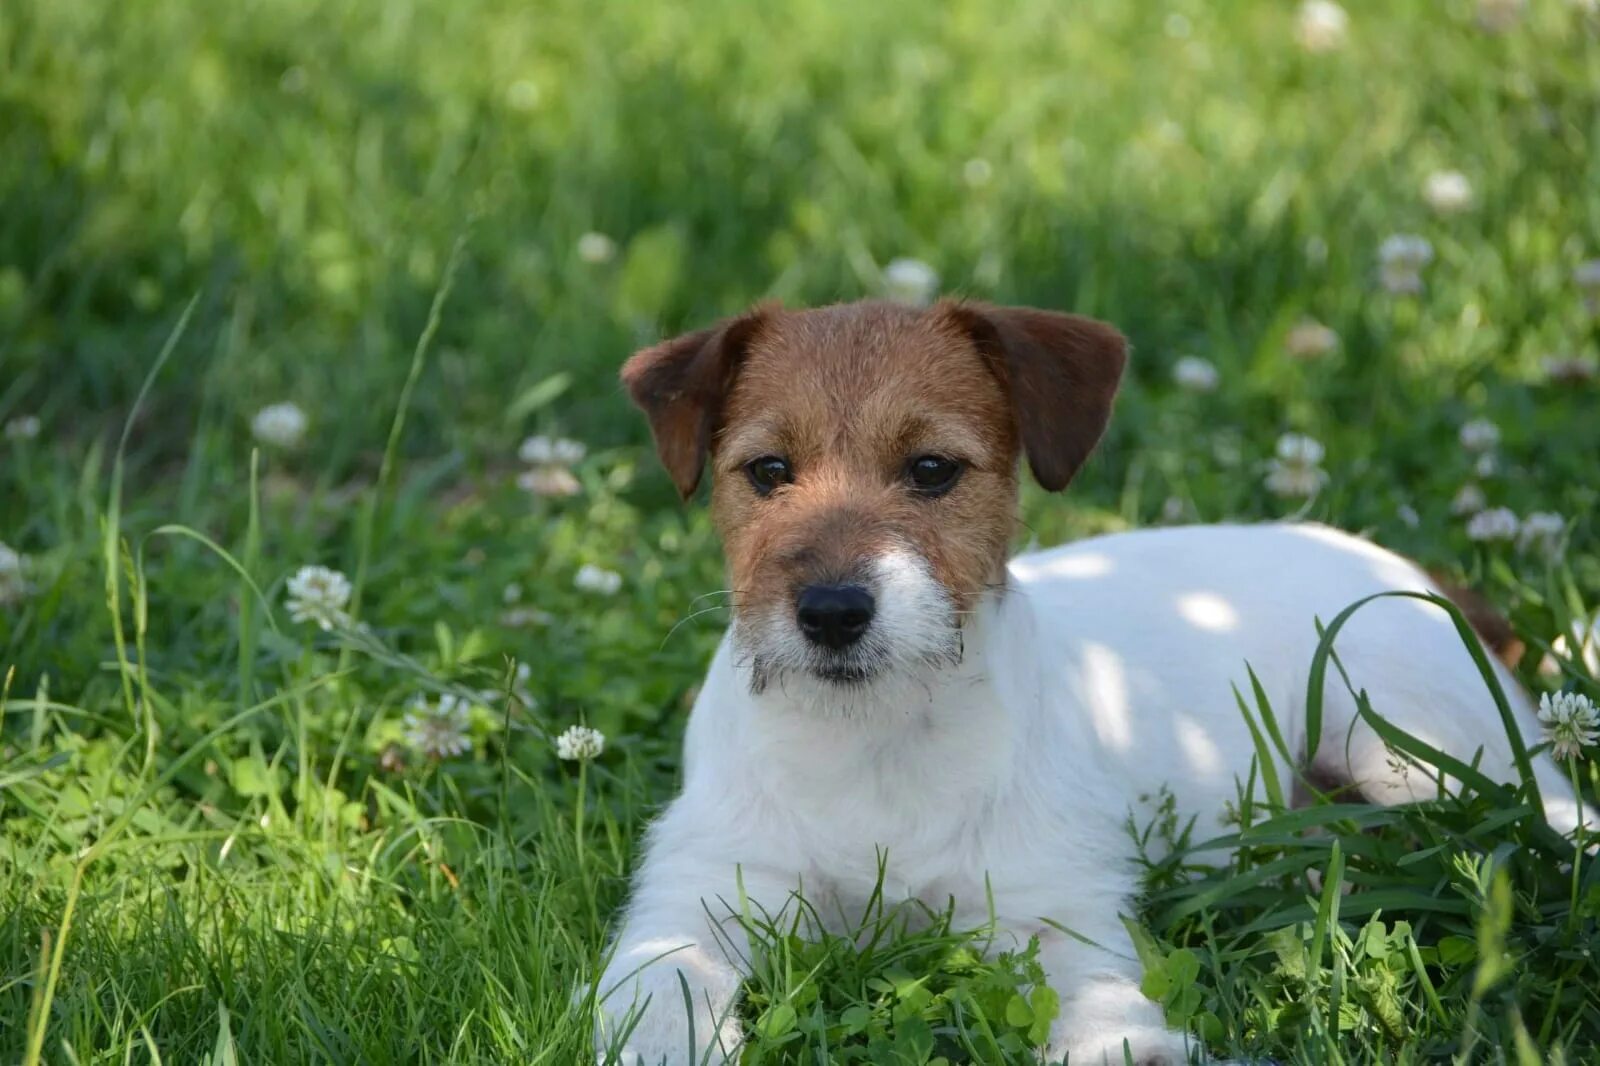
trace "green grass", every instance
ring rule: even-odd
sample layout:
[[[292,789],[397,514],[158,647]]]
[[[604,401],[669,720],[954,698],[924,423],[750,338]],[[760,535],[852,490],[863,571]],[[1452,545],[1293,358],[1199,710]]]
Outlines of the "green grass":
[[[1136,352],[1111,436],[1067,498],[1025,497],[1028,536],[1044,543],[1159,521],[1276,518],[1302,509],[1266,492],[1262,466],[1286,430],[1323,441],[1330,481],[1304,514],[1373,536],[1480,589],[1509,613],[1526,644],[1524,681],[1600,692],[1579,667],[1553,680],[1535,669],[1550,641],[1600,602],[1600,385],[1548,381],[1542,359],[1598,354],[1600,331],[1573,271],[1600,254],[1600,22],[1579,3],[1536,3],[1509,33],[1486,34],[1465,0],[1352,6],[1349,44],[1324,56],[1297,47],[1292,3],[976,3],[513,3],[506,0],[260,0],[239,4],[14,0],[0,9],[0,418],[40,417],[37,439],[0,439],[0,540],[30,557],[27,592],[0,607],[0,1062],[582,1062],[590,1036],[580,991],[598,963],[646,820],[673,792],[684,709],[723,624],[717,547],[703,512],[677,505],[615,383],[615,367],[637,344],[774,296],[798,305],[870,294],[893,256],[928,260],[953,292],[1090,312],[1122,326]],[[1314,1063],[1589,1060],[1600,1054],[1600,870],[1546,835],[1523,794],[1480,791],[1407,811],[1338,803],[1293,812],[1244,803],[1222,841],[1177,822],[1137,828],[1188,846],[1152,864],[1140,922],[1153,996],[1221,1053]],[[749,916],[764,946],[750,987],[751,1062],[1028,1061],[1027,1037],[1051,1005],[1029,999],[1030,957],[981,958],[984,931],[953,929],[942,915],[868,914],[861,938],[811,937],[799,902],[790,914]],[[1456,433],[1478,416],[1502,428],[1490,503],[1566,517],[1561,557],[1472,542],[1450,503],[1473,469]],[[284,581],[311,561],[359,575],[361,635],[290,622]],[[406,747],[402,715],[422,692],[473,694],[470,754],[435,762]],[[538,431],[586,441],[576,497],[538,500],[515,487],[517,442]],[[1377,246],[1397,231],[1424,234],[1437,250],[1420,297],[1392,297],[1377,284]],[[311,415],[300,448],[252,450],[250,417],[283,399]],[[1311,363],[1285,357],[1284,336],[1305,315],[1338,330],[1340,350]],[[1429,210],[1421,182],[1440,168],[1465,172],[1476,202],[1456,216]],[[554,758],[552,736],[581,721],[606,732],[605,755],[582,769]],[[1185,352],[1216,363],[1222,386],[1207,396],[1177,390],[1170,369]],[[586,562],[623,575],[612,598],[573,585]],[[584,263],[576,241],[593,229],[617,241],[613,261]],[[1600,771],[1586,758],[1572,770],[1592,797]]]

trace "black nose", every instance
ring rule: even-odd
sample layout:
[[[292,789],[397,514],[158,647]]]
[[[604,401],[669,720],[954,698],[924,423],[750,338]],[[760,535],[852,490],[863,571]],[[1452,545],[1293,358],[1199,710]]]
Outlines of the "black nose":
[[[810,641],[835,650],[842,649],[856,642],[868,629],[874,614],[874,599],[867,590],[859,586],[810,586],[802,590],[797,598],[797,619],[800,629]]]

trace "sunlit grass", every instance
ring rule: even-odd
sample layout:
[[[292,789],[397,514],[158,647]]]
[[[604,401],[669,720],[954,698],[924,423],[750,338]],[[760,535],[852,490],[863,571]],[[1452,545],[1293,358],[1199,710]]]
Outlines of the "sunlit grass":
[[[1353,6],[1343,46],[1313,55],[1298,44],[1294,3],[937,5],[549,3],[413,0],[222,5],[25,0],[0,7],[0,541],[20,554],[0,575],[0,1060],[29,1062],[586,1062],[593,976],[646,820],[673,792],[683,715],[726,616],[716,541],[701,510],[677,504],[614,380],[635,345],[769,297],[804,304],[879,292],[892,259],[926,262],[949,291],[1096,313],[1126,330],[1136,351],[1110,438],[1066,499],[1025,496],[1023,543],[1155,523],[1302,515],[1366,533],[1482,591],[1510,615],[1524,644],[1523,681],[1600,696],[1576,647],[1540,664],[1600,604],[1598,382],[1600,232],[1600,21],[1581,3],[1532,4],[1507,32],[1487,33],[1470,2]],[[1487,787],[1416,809],[1377,809],[1342,798],[1298,811],[1241,796],[1229,822],[1129,827],[1154,846],[1138,939],[1152,997],[1218,1053],[1291,1062],[1589,1061],[1600,1044],[1600,865],[1551,839],[1529,796]],[[988,932],[886,905],[850,936],[821,934],[798,899],[783,914],[742,916],[757,945],[747,1003],[752,1062],[1028,1061],[1027,1039],[1050,1004],[1031,999],[1028,946],[985,961]],[[328,628],[290,618],[289,579],[314,563],[350,576],[349,617]],[[1487,507],[1556,515],[1538,536],[1491,540],[1452,505],[1470,484]],[[1428,241],[1417,292],[1388,292],[1379,253],[1396,233]],[[420,697],[464,709],[438,759],[406,724]],[[580,725],[605,735],[598,759],[562,760],[556,738]],[[1262,745],[1272,745],[1270,705],[1242,692]],[[305,414],[273,430],[252,423],[278,402]],[[1461,427],[1485,418],[1500,439],[1466,448]],[[1471,197],[1440,201],[1441,172],[1460,172]],[[582,442],[570,450],[517,445],[534,434]],[[1595,796],[1595,761],[1568,769]]]

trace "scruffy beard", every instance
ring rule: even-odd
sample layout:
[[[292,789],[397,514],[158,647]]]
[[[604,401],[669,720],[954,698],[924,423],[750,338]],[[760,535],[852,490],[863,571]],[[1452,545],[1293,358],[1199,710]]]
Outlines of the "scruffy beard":
[[[816,646],[801,635],[789,606],[741,610],[733,623],[737,664],[748,671],[750,690],[757,696],[773,690],[821,707],[840,709],[875,704],[906,690],[927,689],[939,671],[961,664],[965,652],[962,620],[948,591],[933,575],[921,556],[901,549],[873,559],[868,582],[878,606],[871,626],[858,642],[840,652]]]

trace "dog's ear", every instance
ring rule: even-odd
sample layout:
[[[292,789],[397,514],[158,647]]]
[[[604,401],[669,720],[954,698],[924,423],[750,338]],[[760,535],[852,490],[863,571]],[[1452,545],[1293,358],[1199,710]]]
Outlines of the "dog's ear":
[[[622,366],[621,379],[632,400],[647,416],[660,460],[684,499],[690,498],[698,486],[713,436],[719,425],[722,405],[750,342],[756,336],[770,309],[764,306],[713,327],[682,335],[637,352]]]
[[[1008,392],[1018,435],[1035,477],[1044,488],[1056,492],[1066,487],[1098,442],[1107,426],[1126,359],[1126,340],[1119,331],[1103,322],[1081,316],[1021,307],[1002,307],[974,302],[947,303],[945,312],[971,339]]]

